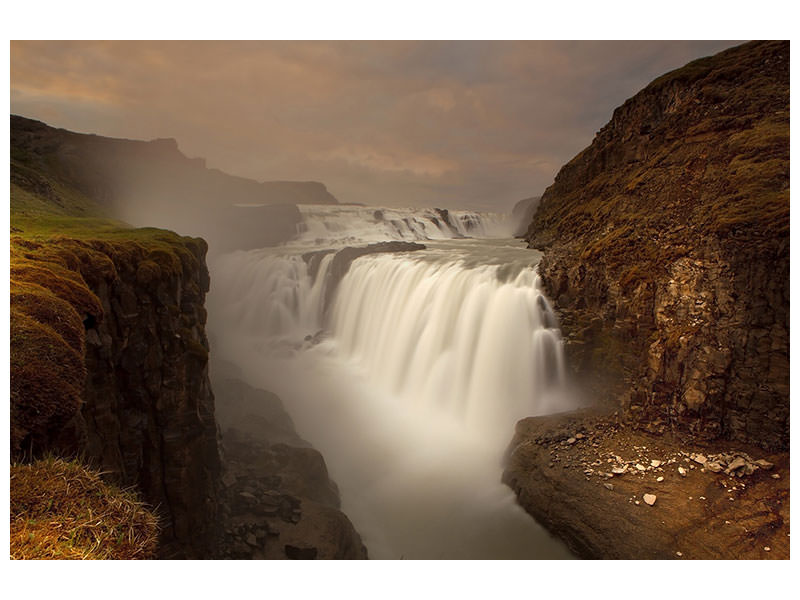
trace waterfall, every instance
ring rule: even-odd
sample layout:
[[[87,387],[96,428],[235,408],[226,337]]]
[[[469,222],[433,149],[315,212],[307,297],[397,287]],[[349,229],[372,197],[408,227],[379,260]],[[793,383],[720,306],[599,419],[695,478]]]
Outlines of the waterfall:
[[[501,484],[501,457],[519,418],[570,409],[560,332],[551,305],[540,290],[536,268],[540,254],[511,239],[479,239],[490,230],[503,227],[503,220],[464,211],[404,211],[358,207],[303,207],[305,230],[298,240],[281,247],[224,254],[210,259],[212,286],[207,303],[212,354],[238,364],[247,383],[280,395],[302,435],[321,451],[340,490],[343,510],[355,524],[372,558],[568,558],[570,553],[520,509],[511,490]],[[425,249],[357,256],[342,274],[335,257],[349,238],[363,242],[424,239]]]
[[[287,255],[269,251],[250,251],[223,256],[215,267],[216,283],[225,295],[221,303],[225,321],[247,335],[258,335],[284,353],[288,348],[298,351],[308,347],[310,339],[323,330],[330,338],[329,344],[341,358],[359,366],[372,384],[406,404],[448,412],[453,418],[471,427],[511,429],[515,421],[525,416],[554,412],[565,376],[560,334],[552,308],[540,289],[538,276],[532,264],[473,264],[445,253],[405,253],[370,255],[357,258],[339,284],[331,306],[324,305],[333,253],[326,254],[313,270],[302,255]]]
[[[355,262],[339,286],[330,326],[340,352],[364,367],[372,382],[406,403],[420,403],[446,411],[470,426],[506,426],[508,432],[518,418],[551,411],[546,404],[548,392],[562,385],[564,376],[560,335],[556,327],[553,312],[539,288],[538,277],[532,268],[522,269],[516,276],[504,282],[498,277],[499,265],[465,268],[459,261],[435,262],[394,255],[363,257]]]

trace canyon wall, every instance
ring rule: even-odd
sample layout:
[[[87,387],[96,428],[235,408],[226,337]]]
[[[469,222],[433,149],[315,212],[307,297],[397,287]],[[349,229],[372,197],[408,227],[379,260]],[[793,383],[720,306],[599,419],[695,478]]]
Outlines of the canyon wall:
[[[208,379],[208,345],[204,328],[206,315],[203,301],[209,285],[204,241],[152,230],[124,239],[55,239],[43,243],[12,238],[12,455],[32,457],[48,452],[79,457],[104,472],[108,479],[123,486],[136,488],[160,516],[160,556],[173,558],[207,556],[216,535],[217,485],[220,470],[213,396]],[[47,338],[33,338],[25,329],[47,333]],[[47,350],[61,347],[59,355]],[[64,355],[73,359],[65,365]]]
[[[616,110],[610,122],[599,131],[591,145],[564,166],[545,193],[525,235],[530,247],[545,250],[540,269],[543,285],[558,310],[570,364],[590,396],[599,403],[621,408],[626,420],[653,432],[671,431],[699,439],[728,438],[780,450],[789,446],[789,42],[751,42],[693,62],[656,80]]]

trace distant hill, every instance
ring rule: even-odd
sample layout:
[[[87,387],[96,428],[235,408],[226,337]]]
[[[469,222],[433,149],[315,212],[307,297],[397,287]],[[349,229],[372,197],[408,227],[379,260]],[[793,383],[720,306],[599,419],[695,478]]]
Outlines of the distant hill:
[[[179,149],[175,139],[144,141],[111,138],[68,131],[51,127],[39,121],[11,115],[11,212],[24,217],[43,215],[102,216],[120,219],[132,224],[164,227],[189,235],[198,235],[208,238],[211,247],[256,246],[279,242],[294,234],[300,216],[295,204],[338,204],[337,200],[322,183],[282,181],[259,182],[206,167],[204,158],[187,158]],[[228,229],[232,239],[222,238],[222,232]],[[257,208],[240,205],[268,205]]]

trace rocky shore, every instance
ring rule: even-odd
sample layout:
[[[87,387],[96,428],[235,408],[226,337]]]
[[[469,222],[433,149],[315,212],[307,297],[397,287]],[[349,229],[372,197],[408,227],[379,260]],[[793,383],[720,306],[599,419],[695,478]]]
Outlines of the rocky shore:
[[[789,460],[787,453],[770,453],[750,445],[727,441],[698,444],[668,433],[655,435],[636,430],[613,414],[584,411],[562,415],[521,420],[507,452],[503,481],[516,492],[520,503],[534,518],[565,543],[580,558],[597,559],[788,559],[790,546]]]

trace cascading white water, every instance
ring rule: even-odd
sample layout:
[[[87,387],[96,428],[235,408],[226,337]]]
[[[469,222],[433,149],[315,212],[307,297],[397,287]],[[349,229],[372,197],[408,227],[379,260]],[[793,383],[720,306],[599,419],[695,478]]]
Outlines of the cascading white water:
[[[558,407],[548,405],[548,392],[559,389],[564,377],[559,331],[546,325],[554,322],[553,314],[538,286],[538,277],[530,267],[504,282],[498,278],[499,265],[465,267],[459,262],[431,262],[411,256],[383,255],[361,258],[353,264],[339,287],[330,324],[339,352],[361,364],[372,382],[407,403],[418,403],[446,411],[472,428],[504,427],[508,432],[516,420],[525,416],[550,412]]]
[[[496,213],[481,213],[459,210],[422,209],[329,205],[299,205],[302,220],[298,227],[297,244],[354,245],[389,240],[417,241],[422,240],[442,240],[457,237],[499,238],[510,237],[513,225],[509,215]]]
[[[331,284],[332,252],[313,265],[299,246],[227,254],[212,262],[212,292],[209,297],[211,339],[217,353],[241,366],[250,384],[277,392],[283,399],[303,435],[323,452],[333,478],[339,483],[344,511],[352,518],[373,558],[557,558],[569,556],[562,546],[548,537],[516,504],[512,492],[500,483],[500,459],[518,418],[570,409],[563,391],[564,371],[560,337],[552,310],[539,289],[535,268],[539,254],[511,241],[449,240],[426,243],[426,251],[361,256],[352,263],[325,307],[325,286]]]

